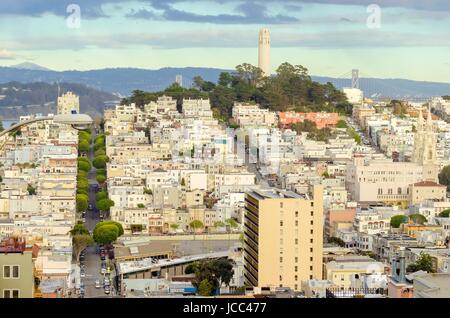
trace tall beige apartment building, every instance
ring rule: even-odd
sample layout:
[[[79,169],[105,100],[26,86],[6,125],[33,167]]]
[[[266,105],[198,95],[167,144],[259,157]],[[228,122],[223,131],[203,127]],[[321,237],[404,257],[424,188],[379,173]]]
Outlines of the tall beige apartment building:
[[[71,92],[67,92],[67,93],[63,95],[58,97],[57,110],[57,114],[70,114],[74,112],[79,113],[80,111],[80,106],[79,97]]]
[[[292,192],[272,188],[252,190],[246,193],[245,222],[244,267],[245,285],[264,288],[288,287],[294,290],[300,290],[302,281],[313,279],[322,279],[323,220],[323,186],[314,186],[308,194],[303,195]]]

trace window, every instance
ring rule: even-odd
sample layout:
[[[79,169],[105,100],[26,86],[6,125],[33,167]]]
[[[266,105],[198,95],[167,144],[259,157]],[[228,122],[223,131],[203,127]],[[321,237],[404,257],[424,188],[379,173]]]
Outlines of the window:
[[[298,281],[298,277],[299,276],[295,275],[295,281]]]
[[[280,257],[280,263],[284,262],[283,261],[283,257]]]
[[[19,272],[19,266],[17,265],[4,265],[3,270],[3,278],[18,278],[20,277]]]
[[[313,234],[313,230],[311,228],[310,233],[311,234]]]
[[[283,226],[283,221],[280,221],[280,226]]]
[[[313,225],[313,220],[311,220],[310,223],[310,225]]]
[[[13,266],[13,278],[19,278],[19,266]]]
[[[4,266],[3,271],[3,278],[9,278],[11,277],[11,273],[10,266]]]
[[[298,239],[295,239],[295,244],[298,245]]]
[[[402,190],[399,186],[398,188],[397,190],[397,194],[400,194],[398,195],[402,194]]]
[[[298,226],[298,221],[296,219],[295,224],[295,226]]]
[[[314,205],[314,202],[311,202],[311,207],[315,206]]]
[[[295,266],[294,269],[295,272],[299,271],[298,270],[298,266]]]
[[[314,216],[314,211],[311,211],[310,214],[312,216]]]
[[[297,210],[295,213],[295,217],[298,217],[299,212]]]
[[[20,292],[18,289],[4,289],[3,292],[3,298],[19,298]]]
[[[295,263],[299,262],[298,261],[298,257],[295,257]]]
[[[280,202],[280,208],[283,208],[283,202]]]

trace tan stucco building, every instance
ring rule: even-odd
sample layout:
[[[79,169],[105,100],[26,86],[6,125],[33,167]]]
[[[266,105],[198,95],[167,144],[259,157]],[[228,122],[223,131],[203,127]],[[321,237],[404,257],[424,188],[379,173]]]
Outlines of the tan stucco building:
[[[264,287],[288,287],[294,290],[300,290],[302,281],[322,278],[323,219],[323,190],[322,186],[315,186],[308,195],[302,195],[289,191],[285,191],[272,188],[268,189],[255,189],[246,193],[244,258],[245,270],[245,282],[247,286]]]

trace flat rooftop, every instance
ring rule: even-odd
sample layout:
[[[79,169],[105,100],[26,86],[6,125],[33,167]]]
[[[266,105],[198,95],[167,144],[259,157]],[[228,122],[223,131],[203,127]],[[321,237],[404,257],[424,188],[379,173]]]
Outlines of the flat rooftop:
[[[273,188],[255,189],[256,188],[252,189],[247,193],[261,200],[264,199],[279,199],[283,198],[302,199],[309,200],[309,197],[306,195],[296,193],[292,191],[277,189],[278,188]]]
[[[429,288],[417,292],[418,296],[426,298],[450,298],[450,274],[444,273],[431,273],[420,276],[416,277],[415,276],[414,285],[417,283],[424,285]]]

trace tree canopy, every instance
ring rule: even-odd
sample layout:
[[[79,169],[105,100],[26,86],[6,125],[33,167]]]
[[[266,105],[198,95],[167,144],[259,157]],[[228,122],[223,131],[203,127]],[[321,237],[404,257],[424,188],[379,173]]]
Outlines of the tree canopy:
[[[391,217],[390,224],[392,228],[399,228],[402,223],[407,223],[408,221],[408,217],[405,215],[396,215]]]
[[[185,272],[187,274],[195,274],[195,277],[192,283],[198,290],[198,293],[203,296],[211,296],[214,289],[219,288],[224,284],[228,287],[234,274],[233,267],[234,263],[231,259],[225,258],[221,258],[209,261],[199,261],[191,264],[186,267]]]
[[[450,165],[446,165],[441,171],[438,176],[440,184],[448,186],[447,187],[447,191],[449,191],[450,189]]]
[[[96,201],[96,208],[101,211],[105,211],[105,212],[110,210],[110,207],[114,206],[114,201],[113,201],[109,199],[105,198],[98,201]]]
[[[421,252],[419,257],[415,263],[410,264],[407,268],[407,272],[415,272],[420,270],[425,271],[429,273],[433,273],[434,272],[433,268],[433,264],[432,257],[428,254]]]
[[[237,65],[234,72],[222,72],[219,76],[217,84],[205,80],[198,76],[194,77],[194,88],[187,89],[175,84],[160,92],[152,93],[139,90],[134,91],[131,97],[123,99],[121,103],[126,104],[135,103],[138,107],[142,107],[152,101],[156,101],[159,96],[166,95],[177,99],[177,105],[180,110],[183,98],[210,98],[212,107],[216,117],[227,122],[231,116],[234,102],[252,102],[259,103],[262,107],[275,111],[295,110],[300,111],[329,111],[350,114],[352,110],[352,105],[348,103],[347,99],[344,93],[337,89],[330,83],[322,84],[312,81],[307,69],[300,65],[292,65],[288,63],[283,63],[278,67],[275,75],[270,77],[264,77],[261,69],[248,63]]]

